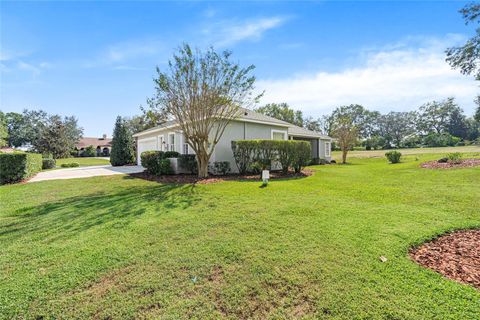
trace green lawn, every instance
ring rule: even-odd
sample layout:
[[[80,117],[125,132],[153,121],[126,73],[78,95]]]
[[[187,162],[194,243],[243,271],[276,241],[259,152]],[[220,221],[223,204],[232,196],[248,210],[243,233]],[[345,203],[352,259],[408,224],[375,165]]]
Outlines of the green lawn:
[[[480,154],[480,146],[469,146],[449,147],[423,148],[397,149],[404,155],[413,155],[429,153],[436,154],[440,154],[440,157],[452,152],[471,153],[476,153]],[[348,153],[348,157],[355,158],[362,158],[383,157],[388,150],[373,150],[365,151],[362,150],[358,151],[351,151]],[[337,160],[341,160],[341,151],[334,151],[332,154],[333,158]]]
[[[480,312],[480,291],[444,278],[413,263],[407,256],[408,247],[452,229],[480,227],[480,168],[445,170],[419,169],[420,161],[438,158],[438,154],[408,156],[402,164],[390,165],[383,159],[353,159],[350,165],[315,166],[315,175],[307,178],[271,182],[266,188],[260,188],[260,182],[227,182],[205,185],[165,185],[124,176],[113,176],[4,186],[0,187],[0,318],[122,319],[137,318],[241,318],[414,319],[477,319]],[[378,259],[381,254],[389,259],[385,264]]]
[[[83,158],[79,157],[80,158],[72,158],[58,159],[57,158],[56,163],[59,168],[62,163],[70,163],[75,162],[79,163],[80,166],[91,166],[106,165],[110,165],[110,163],[108,159],[104,158],[91,157],[87,157]]]

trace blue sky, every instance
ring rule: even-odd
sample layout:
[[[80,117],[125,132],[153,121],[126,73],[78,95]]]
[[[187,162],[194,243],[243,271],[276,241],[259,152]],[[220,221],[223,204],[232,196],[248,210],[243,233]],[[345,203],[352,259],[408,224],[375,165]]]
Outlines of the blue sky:
[[[77,116],[86,136],[111,135],[116,115],[129,116],[141,113],[139,108],[152,93],[155,65],[163,68],[177,46],[184,42],[202,48],[212,45],[216,48],[232,50],[234,59],[244,65],[255,64],[258,90],[266,93],[261,102],[286,102],[312,116],[322,116],[341,104],[359,103],[370,109],[386,112],[392,110],[413,110],[426,101],[455,96],[468,115],[474,111],[473,99],[478,91],[478,85],[473,79],[451,69],[444,61],[444,48],[463,43],[474,31],[474,26],[465,26],[458,11],[466,2],[378,2],[315,1],[311,2],[154,2],[3,2],[0,7],[0,110],[6,112],[40,108],[52,113]]]

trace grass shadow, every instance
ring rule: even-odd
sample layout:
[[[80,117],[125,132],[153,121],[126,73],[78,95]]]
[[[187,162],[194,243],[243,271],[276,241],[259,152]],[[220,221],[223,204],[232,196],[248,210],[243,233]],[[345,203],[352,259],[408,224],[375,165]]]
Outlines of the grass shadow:
[[[121,228],[130,223],[148,211],[152,211],[156,214],[164,214],[173,209],[180,208],[187,208],[195,204],[200,198],[192,187],[168,184],[164,185],[157,185],[139,186],[126,188],[114,193],[97,193],[67,198],[56,202],[48,203],[38,206],[25,207],[17,210],[10,217],[16,221],[0,226],[0,239],[9,240],[27,235],[42,236],[52,240],[53,235],[58,238],[66,238],[75,236],[94,227],[107,224],[113,228]]]

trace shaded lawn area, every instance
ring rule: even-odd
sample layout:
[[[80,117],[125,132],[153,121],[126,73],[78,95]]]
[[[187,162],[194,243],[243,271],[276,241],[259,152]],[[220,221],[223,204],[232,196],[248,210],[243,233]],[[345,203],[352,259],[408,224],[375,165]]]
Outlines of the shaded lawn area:
[[[480,169],[427,170],[419,168],[420,162],[435,159],[438,155],[406,156],[405,163],[389,165],[385,159],[354,159],[350,165],[316,166],[314,176],[300,179],[273,181],[264,189],[255,181],[231,181],[205,185],[166,185],[125,176],[98,177],[78,180],[61,180],[0,187],[0,271],[0,317],[7,319],[17,317],[126,319],[131,318],[304,318],[472,319],[480,315],[480,292],[472,287],[449,280],[412,262],[406,254],[410,246],[452,229],[480,227]],[[384,263],[378,259],[382,255],[389,260]]]
[[[76,158],[72,158],[58,159],[56,160],[56,164],[59,168],[61,164],[66,163],[70,163],[74,162],[79,163],[80,166],[91,166],[106,165],[110,165],[110,163],[108,159],[93,157],[80,157]]]

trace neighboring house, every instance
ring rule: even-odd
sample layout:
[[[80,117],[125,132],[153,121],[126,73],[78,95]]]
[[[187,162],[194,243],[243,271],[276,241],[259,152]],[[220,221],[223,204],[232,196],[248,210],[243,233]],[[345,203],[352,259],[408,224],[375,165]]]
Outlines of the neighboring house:
[[[229,161],[233,172],[238,172],[231,147],[231,142],[238,140],[262,139],[285,140],[301,140],[310,141],[312,148],[312,158],[331,160],[331,144],[332,138],[294,125],[247,109],[242,109],[241,115],[236,119],[231,121],[227,126],[210,159],[211,162],[220,161]],[[176,151],[182,154],[194,154],[194,152],[188,144],[178,124],[174,121],[169,121],[161,125],[132,135],[136,139],[137,147],[137,163],[140,164],[140,156],[142,152],[154,150],[167,151]]]
[[[88,137],[81,138],[74,148],[78,151],[78,155],[81,156],[84,150],[89,146],[93,146],[96,151],[96,156],[109,156],[111,151],[111,147],[112,139],[107,138],[107,134],[103,134],[102,138]]]

